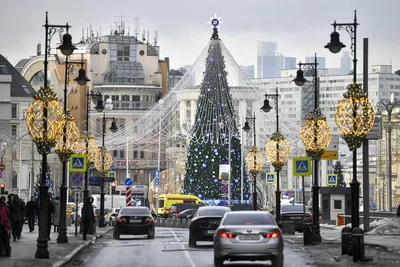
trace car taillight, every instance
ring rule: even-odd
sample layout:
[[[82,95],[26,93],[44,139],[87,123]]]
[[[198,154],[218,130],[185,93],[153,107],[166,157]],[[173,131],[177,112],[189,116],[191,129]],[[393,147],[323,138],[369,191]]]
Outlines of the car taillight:
[[[177,214],[176,217],[179,218],[180,218],[180,214]]]
[[[280,231],[276,230],[275,231],[271,231],[266,233],[263,233],[264,238],[276,238],[280,236],[280,234],[281,236]]]
[[[124,218],[118,218],[118,222],[122,223],[122,222],[126,223],[126,219]]]
[[[224,232],[220,232],[219,235],[221,238],[234,238],[238,235],[237,234],[229,232],[222,231]]]
[[[147,218],[145,221],[145,223],[152,223],[153,221],[153,219],[151,218]]]

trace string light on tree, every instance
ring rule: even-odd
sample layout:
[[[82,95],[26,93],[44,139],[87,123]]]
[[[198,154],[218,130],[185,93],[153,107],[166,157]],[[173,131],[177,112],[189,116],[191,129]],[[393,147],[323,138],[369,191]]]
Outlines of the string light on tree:
[[[90,162],[94,162],[95,159],[98,153],[99,148],[97,143],[93,135],[90,133],[85,132],[85,133],[81,135],[78,141],[73,144],[73,151],[77,154],[86,155],[86,142],[88,142],[88,148],[87,161]]]
[[[64,129],[64,124],[66,129],[65,133],[65,135],[63,130],[58,136],[57,134],[56,143],[56,152],[59,156],[60,160],[63,162],[65,162],[69,160],[70,156],[73,152],[73,148],[75,144],[79,139],[79,131],[74,120],[74,119],[68,111],[64,116],[63,120],[59,122],[60,124],[60,129]],[[64,140],[64,135],[65,137],[65,143]]]
[[[113,161],[112,157],[105,147],[100,147],[94,161],[94,165],[97,170],[101,173],[105,173],[109,171],[111,166],[112,166]],[[103,161],[103,157],[104,159],[104,164]]]

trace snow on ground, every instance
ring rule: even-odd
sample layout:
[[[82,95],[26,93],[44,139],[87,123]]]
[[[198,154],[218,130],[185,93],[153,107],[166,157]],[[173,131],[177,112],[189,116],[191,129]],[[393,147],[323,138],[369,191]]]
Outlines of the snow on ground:
[[[370,225],[370,231],[365,234],[374,235],[400,235],[400,218],[394,217],[390,217],[392,218],[387,218],[377,219],[371,222]],[[320,226],[324,228],[335,230],[342,230],[344,226],[338,226],[325,223],[321,223]],[[363,224],[361,224],[359,228],[363,229]],[[346,225],[347,226],[351,227],[351,223]]]

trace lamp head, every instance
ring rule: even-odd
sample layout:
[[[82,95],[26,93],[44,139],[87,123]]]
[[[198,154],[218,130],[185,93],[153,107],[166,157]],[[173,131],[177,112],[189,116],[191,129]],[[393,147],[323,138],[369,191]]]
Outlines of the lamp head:
[[[87,78],[85,69],[81,68],[79,71],[78,77],[73,80],[76,81],[79,85],[84,86],[82,85],[86,85],[87,82],[91,80]]]
[[[97,104],[95,108],[97,112],[103,112],[104,110],[103,100],[102,99],[98,99],[97,102]]]
[[[63,35],[63,41],[61,45],[56,48],[59,49],[60,49],[63,55],[67,56],[71,55],[76,48],[72,43],[72,36],[68,33],[67,33]]]
[[[118,130],[118,128],[114,119],[113,117],[113,120],[111,124],[110,130],[114,133]]]
[[[264,112],[268,113],[272,108],[269,103],[269,101],[270,100],[266,99],[264,100],[264,104],[261,108]]]
[[[113,109],[113,103],[111,98],[108,98],[106,101],[105,108],[108,112],[109,111]]]
[[[293,80],[297,86],[303,86],[307,81],[304,77],[304,73],[302,69],[299,69],[297,72],[296,78]]]
[[[340,52],[342,48],[346,47],[344,44],[340,42],[339,37],[340,36],[338,32],[334,31],[331,35],[331,41],[326,45],[324,47],[329,49],[331,53],[336,53]]]
[[[249,132],[251,128],[250,127],[248,121],[246,121],[244,127],[242,128],[245,132]]]

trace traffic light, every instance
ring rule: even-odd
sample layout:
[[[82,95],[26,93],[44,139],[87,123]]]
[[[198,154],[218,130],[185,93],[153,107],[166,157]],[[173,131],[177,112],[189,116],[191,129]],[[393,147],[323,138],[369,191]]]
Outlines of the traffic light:
[[[3,194],[1,195],[5,194],[5,185],[3,182],[0,186],[0,194]]]

